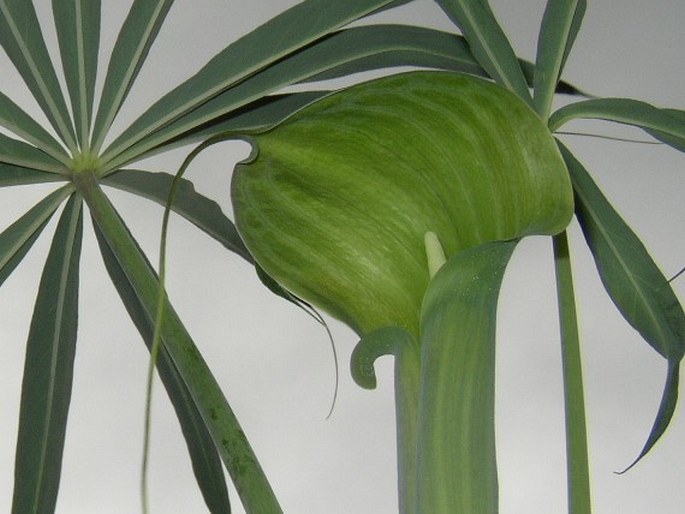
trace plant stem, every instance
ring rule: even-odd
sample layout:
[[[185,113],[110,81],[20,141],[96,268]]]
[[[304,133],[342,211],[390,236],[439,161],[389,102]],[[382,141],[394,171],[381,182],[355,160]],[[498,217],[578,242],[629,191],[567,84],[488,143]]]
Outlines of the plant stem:
[[[403,348],[396,356],[395,363],[395,395],[398,481],[398,490],[399,512],[403,514],[414,514],[416,500],[417,480],[417,448],[418,414],[420,383],[420,363],[418,341],[414,342],[410,347]]]
[[[566,428],[568,507],[569,514],[589,514],[591,510],[591,498],[583,384],[580,345],[571,266],[566,231],[553,238],[561,336]]]
[[[197,406],[248,513],[261,514],[281,514],[282,510],[240,425],[210,370],[171,305],[167,301],[161,332],[162,343],[175,363]],[[137,244],[100,187],[94,174],[88,170],[74,175],[74,183],[83,196],[94,220],[120,264],[146,311],[150,320],[154,319],[157,306],[159,283],[142,254],[136,250]]]
[[[375,389],[377,384],[374,363],[379,356],[391,354],[395,356],[395,394],[398,485],[399,514],[414,514],[417,476],[416,472],[417,452],[418,413],[420,386],[420,351],[418,335],[397,326],[387,326],[371,332],[363,336],[352,353],[350,370],[356,383],[366,389]]]

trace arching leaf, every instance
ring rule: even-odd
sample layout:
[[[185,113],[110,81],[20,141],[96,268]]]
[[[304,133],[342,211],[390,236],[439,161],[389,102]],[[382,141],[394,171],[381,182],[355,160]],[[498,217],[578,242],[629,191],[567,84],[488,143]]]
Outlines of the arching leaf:
[[[332,3],[328,0],[305,0],[280,14],[228,46],[214,57],[196,74],[163,97],[146,111],[105,150],[103,157],[104,163],[116,159],[128,163],[128,159],[117,159],[119,155],[148,134],[170,123],[208,101],[220,93],[295,51],[350,22],[391,2],[391,0],[349,0]],[[265,95],[268,91],[262,91],[248,100],[253,100]]]
[[[551,130],[555,131],[564,124],[574,119],[600,119],[635,126],[648,131],[654,131],[665,135],[683,144],[685,140],[685,116],[681,111],[661,109],[641,101],[622,98],[608,98],[604,99],[590,99],[570,104],[559,109],[550,117],[549,125]]]

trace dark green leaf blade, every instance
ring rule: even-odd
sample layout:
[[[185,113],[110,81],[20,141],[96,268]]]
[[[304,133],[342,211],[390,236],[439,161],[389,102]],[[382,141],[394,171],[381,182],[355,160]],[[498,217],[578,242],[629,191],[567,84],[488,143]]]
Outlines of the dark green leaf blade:
[[[625,473],[638,463],[643,457],[647,455],[665,432],[669,425],[674,414],[678,398],[680,362],[675,361],[668,361],[667,376],[660,404],[657,415],[645,445],[636,459],[624,470],[620,474]]]
[[[21,138],[47,153],[55,159],[67,164],[70,160],[63,148],[47,131],[4,93],[0,92],[0,125],[6,128]]]
[[[685,316],[682,307],[671,286],[654,262],[637,236],[625,223],[597,187],[585,169],[560,142],[560,148],[570,171],[576,195],[576,212],[605,288],[623,316],[659,354],[668,360],[669,371],[659,410],[647,442],[635,463],[649,451],[666,429],[673,415],[678,392],[678,367],[685,351]]]
[[[379,24],[350,28],[339,31],[317,42],[316,46],[348,48],[349,56],[345,56],[338,65],[328,66],[322,72],[306,77],[305,82],[330,79],[366,71],[399,66],[413,66],[463,72],[487,77],[486,72],[473,56],[464,38],[456,34],[428,28],[405,25],[393,25]]]
[[[250,255],[243,243],[232,221],[227,218],[217,203],[196,191],[192,182],[185,179],[181,179],[171,209],[187,219],[219,242],[228,249],[236,253],[248,261],[252,262]],[[104,184],[147,198],[165,206],[169,195],[174,177],[166,173],[155,173],[139,170],[122,170],[105,178]]]
[[[19,185],[43,183],[65,180],[65,177],[54,173],[48,173],[30,168],[17,166],[0,162],[0,187],[5,187]]]
[[[537,112],[546,120],[549,116],[553,96],[564,66],[578,32],[587,7],[586,0],[549,0],[544,13],[538,40],[534,87],[534,104]]]
[[[680,150],[685,143],[685,115],[682,111],[665,109],[661,109],[642,101],[622,98],[607,98],[605,99],[591,99],[570,104],[559,109],[551,116],[549,122],[550,130],[555,131],[564,124],[574,119],[600,119],[635,126],[651,133],[656,131],[680,143],[681,147],[671,145]]]
[[[669,360],[680,360],[685,352],[685,314],[672,288],[647,251],[638,237],[622,219],[601,192],[582,165],[561,143],[561,150],[570,171],[576,197],[576,212],[598,268],[605,287],[624,317],[660,355]]]
[[[90,129],[97,68],[100,32],[100,22],[101,0],[52,0],[52,7],[64,73],[70,98],[76,131],[76,135],[82,149],[89,147]]]
[[[194,342],[167,299],[161,329],[162,343],[170,355],[195,402],[222,460],[234,482],[247,511],[268,514],[278,514],[282,511],[236,417]],[[159,292],[159,283],[146,258],[138,249],[128,230],[92,175],[84,172],[76,176],[78,187],[85,198],[92,216],[119,265],[125,274],[149,319],[155,319]]]
[[[340,74],[366,70],[372,65],[377,67],[402,64],[446,69],[484,75],[484,70],[474,61],[462,39],[454,35],[429,29],[401,26],[387,26],[383,25],[342,30],[321,39],[314,44],[295,53],[222,93],[142,140],[107,166],[112,169],[141,156],[186,132],[210,122],[214,119],[293,83],[334,77]]]
[[[106,149],[103,155],[103,161],[108,163],[147,134],[157,130],[209,100],[218,94],[293,52],[309,44],[327,34],[391,2],[391,0],[347,0],[343,2],[331,2],[327,0],[305,0],[280,14],[233,43],[216,55],[196,74],[163,97],[145,112]],[[253,93],[244,104],[265,95],[268,91],[262,91],[257,94]]]
[[[679,137],[659,130],[649,129],[645,129],[652,137],[682,152],[685,152],[685,137]],[[680,121],[680,122],[685,127],[685,110],[668,109],[661,109],[674,118]]]
[[[462,31],[475,57],[492,78],[514,92],[523,100],[532,103],[532,99],[516,55],[490,7],[487,0],[436,0],[438,4],[452,20]]]
[[[273,95],[264,97],[241,108],[219,117],[210,122],[184,132],[177,136],[145,153],[145,157],[180,146],[204,141],[222,134],[230,133],[241,134],[258,132],[274,126],[305,106],[331,92],[330,91],[307,91],[298,93]],[[147,140],[143,139],[140,145],[147,146]]]
[[[65,186],[52,193],[39,202],[0,234],[0,286],[14,270],[29,250],[57,208],[72,191],[69,186]]]
[[[12,138],[4,134],[0,133],[0,163],[9,164],[57,174],[66,174],[66,169],[64,164],[35,147],[20,140]]]
[[[161,348],[157,362],[157,368],[162,382],[168,394],[178,418],[187,446],[195,477],[211,514],[230,514],[230,504],[221,462],[209,433],[193,399],[171,358],[165,348]],[[107,243],[101,231],[94,224],[95,232],[106,269],[128,313],[139,332],[146,346],[150,348],[153,336],[153,324],[120,265]],[[154,276],[154,270],[148,261],[149,272]],[[136,249],[142,256],[142,250]]]
[[[409,3],[413,1],[414,0],[394,0],[388,4],[370,13],[370,15],[377,14],[381,12],[393,9]]]
[[[67,419],[71,393],[77,330],[79,270],[82,230],[82,200],[76,193],[67,204],[58,225],[42,276],[28,339],[22,389],[15,469],[15,481],[12,514],[48,514],[54,511],[58,492]]]
[[[206,140],[213,137],[230,132],[239,134],[259,132],[273,127],[307,105],[332,92],[324,90],[267,96],[213,120],[181,134],[145,153],[145,157],[177,147]],[[390,52],[353,61],[349,69],[343,64],[311,79],[333,78],[353,70],[359,71],[375,69],[384,66],[416,64],[420,62],[427,66],[426,55],[400,52],[396,53]],[[191,118],[198,115],[197,110],[180,119],[161,130],[159,134],[151,136],[151,139],[164,139],[166,131],[177,133],[176,124],[183,123],[194,126]],[[560,81],[557,87],[557,93],[571,95],[590,96],[568,82]],[[529,62],[520,60],[527,81],[532,85],[534,65]],[[434,65],[441,69],[448,69],[452,66],[448,60],[442,63],[435,61]],[[143,139],[140,144],[145,147],[150,146],[147,139]],[[473,69],[473,74],[479,74]],[[226,92],[221,96],[230,94]]]
[[[68,111],[38,20],[33,3],[25,0],[0,0],[0,42],[50,122],[70,150],[74,151],[76,147],[73,130]]]
[[[124,160],[115,162],[116,166],[120,163],[181,145],[201,141],[225,132],[233,131],[238,133],[251,132],[270,128],[298,110],[329,92],[325,91],[313,91],[263,97],[241,107],[249,98],[266,90],[276,89],[303,76],[305,82],[335,78],[348,74],[396,66],[414,66],[463,72],[483,76],[488,75],[472,57],[461,36],[426,28],[397,25],[378,25],[367,27],[357,27],[340,31],[328,36],[311,48],[306,48],[273,66],[274,70],[259,73],[239,85],[224,92],[205,104],[142,140],[127,151]],[[559,82],[558,93],[585,95],[568,83]],[[527,78],[532,83],[532,64],[522,61]]]
[[[422,27],[399,25],[373,25],[345,29],[328,37],[331,39],[344,35],[349,36],[351,46],[366,49],[357,57],[353,51],[342,63],[310,77],[302,82],[308,82],[340,77],[355,73],[392,67],[411,66],[430,68],[467,73],[490,78],[487,72],[474,57],[464,37],[453,33]],[[528,86],[533,87],[534,65],[527,61],[518,59]],[[557,93],[586,95],[572,85],[561,81],[556,89]]]
[[[110,128],[141,68],[174,0],[135,0],[119,33],[111,56],[93,129],[93,151],[98,153]]]

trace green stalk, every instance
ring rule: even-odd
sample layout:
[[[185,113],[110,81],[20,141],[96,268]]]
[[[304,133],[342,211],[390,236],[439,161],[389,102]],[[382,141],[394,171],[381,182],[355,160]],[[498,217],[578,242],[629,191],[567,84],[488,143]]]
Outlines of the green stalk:
[[[591,514],[591,498],[583,384],[579,337],[572,272],[566,231],[553,238],[561,336],[566,428],[568,510],[570,514]]]
[[[416,500],[417,480],[416,468],[417,463],[418,412],[420,389],[420,365],[418,344],[414,339],[411,346],[407,345],[396,355],[395,364],[395,396],[398,484],[398,490],[399,512],[403,514],[413,513]]]
[[[498,242],[483,245],[461,252],[447,262],[432,279],[423,303],[421,325],[421,391],[418,420],[416,513],[447,514],[495,514],[498,510],[498,487],[496,463],[494,410],[495,404],[495,346],[497,301],[504,272],[516,242]]]
[[[182,376],[208,428],[221,457],[234,483],[247,512],[258,514],[278,514],[283,513],[239,423],[207,365],[172,307],[167,303],[161,329],[161,340]],[[90,171],[83,171],[74,175],[74,183],[83,196],[94,220],[103,234],[131,284],[148,313],[149,319],[154,319],[157,306],[159,283],[142,254],[136,251],[135,241],[100,187],[94,173]]]
[[[420,354],[419,343],[415,335],[402,328],[395,326],[388,326],[376,330],[362,337],[352,353],[350,370],[356,383],[365,389],[375,389],[377,381],[373,364],[379,356],[392,354],[395,358],[395,394],[399,513],[404,514],[413,514],[416,500],[416,465],[417,459],[418,411],[420,391]]]

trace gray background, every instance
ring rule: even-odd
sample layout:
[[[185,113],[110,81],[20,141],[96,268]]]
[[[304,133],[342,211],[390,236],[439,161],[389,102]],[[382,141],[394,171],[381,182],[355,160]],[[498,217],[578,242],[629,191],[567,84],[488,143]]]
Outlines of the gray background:
[[[169,295],[224,389],[288,513],[391,513],[396,511],[391,359],[379,362],[379,390],[361,391],[348,376],[347,365],[356,337],[341,324],[331,322],[340,358],[340,392],[333,416],[325,421],[334,388],[334,368],[329,344],[323,331],[300,311],[266,293],[246,264],[175,218],[170,236]],[[624,477],[613,474],[633,460],[649,432],[663,387],[665,364],[622,320],[604,294],[575,222],[570,228],[582,332],[595,511],[599,513],[678,513],[684,504],[685,425],[679,412],[666,436],[651,455]],[[58,509],[60,514],[139,512],[139,476],[147,354],[106,276],[88,223],[82,261],[81,318],[73,398]],[[507,272],[500,303],[497,413],[502,513],[560,513],[566,510],[562,395],[550,239],[531,238],[521,243]],[[565,77],[596,95],[636,97],[659,105],[683,108],[685,2],[679,1],[604,0],[591,3]],[[565,138],[649,248],[668,276],[685,265],[683,156],[661,146],[625,144],[584,137]],[[177,1],[116,126],[121,129],[152,102],[230,42],[295,2],[282,0]],[[0,512],[9,512],[24,345],[39,276],[49,243],[50,226],[21,266],[0,290]],[[178,426],[166,397],[158,383],[154,405],[151,487],[153,511],[167,514],[203,512]],[[228,213],[231,164],[249,153],[245,144],[226,144],[204,153],[188,173],[200,190],[218,201]],[[498,0],[491,3],[520,55],[533,59],[543,0]],[[161,209],[115,191],[112,196],[152,259],[156,260]],[[49,188],[31,187],[0,190],[0,218],[5,226],[35,203]],[[382,18],[450,29],[449,23],[430,1],[418,1]],[[32,112],[36,111],[4,55],[0,57],[0,87]],[[129,2],[104,2],[103,47],[110,49]],[[574,129],[641,138],[641,133],[598,122],[568,126]],[[146,162],[147,169],[175,171],[187,148]],[[54,42],[47,0],[36,1],[49,39]],[[685,289],[685,277],[674,283],[682,299]],[[235,512],[242,512],[234,495]]]

